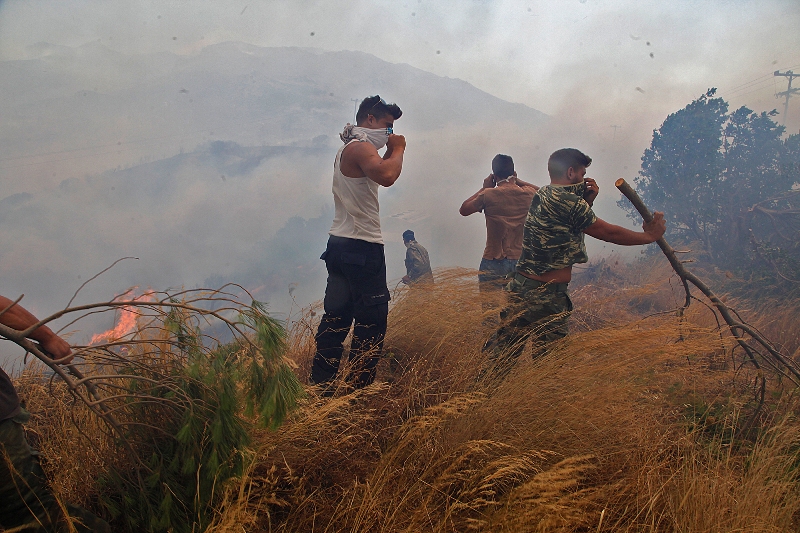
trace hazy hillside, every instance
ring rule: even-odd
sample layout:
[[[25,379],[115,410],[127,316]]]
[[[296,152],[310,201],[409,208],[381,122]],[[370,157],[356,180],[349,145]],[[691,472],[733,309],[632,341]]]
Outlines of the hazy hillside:
[[[540,125],[546,116],[523,105],[504,102],[460,80],[439,77],[407,65],[394,65],[362,52],[330,52],[293,48],[261,48],[240,43],[225,43],[205,48],[193,56],[164,54],[129,57],[109,50],[96,42],[74,49],[43,44],[34,51],[44,54],[36,59],[0,62],[0,112],[4,118],[0,131],[0,170],[41,180],[43,175],[55,173],[58,179],[163,157],[211,139],[233,140],[242,144],[283,144],[340,131],[343,121],[352,120],[353,99],[379,93],[400,103],[407,113],[399,129],[408,133],[487,122],[510,121],[526,128]]]
[[[381,194],[390,278],[404,275],[401,232],[411,226],[429,249],[434,265],[477,266],[483,242],[483,222],[477,217],[461,219],[457,208],[488,173],[491,156],[501,151],[517,157],[519,174],[536,182],[529,169],[544,170],[532,135],[547,119],[541,112],[493,97],[460,80],[440,77],[406,65],[391,64],[361,52],[331,52],[294,48],[260,48],[239,43],[212,45],[192,55],[125,56],[94,42],[74,49],[44,44],[31,49],[32,60],[0,62],[0,180],[0,218],[5,226],[0,241],[0,270],[6,294],[26,294],[25,302],[35,311],[46,312],[64,305],[81,283],[120,257],[135,256],[91,284],[78,299],[105,299],[134,285],[157,288],[239,282],[274,304],[272,309],[285,313],[291,304],[287,287],[301,305],[322,297],[325,277],[321,254],[331,217],[330,170],[343,124],[353,120],[353,99],[376,93],[398,102],[405,112],[395,129],[409,138],[402,180]]]

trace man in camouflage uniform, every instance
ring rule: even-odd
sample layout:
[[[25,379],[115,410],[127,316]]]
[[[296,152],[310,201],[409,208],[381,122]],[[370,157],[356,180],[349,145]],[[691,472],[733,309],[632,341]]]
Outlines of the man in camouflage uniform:
[[[23,426],[31,416],[22,406],[8,375],[0,369],[0,528],[29,532],[64,532],[71,531],[104,533],[112,531],[107,523],[82,508],[72,505],[61,506],[51,491],[39,461],[38,453],[31,449],[26,439]],[[69,344],[55,334],[47,326],[40,326],[28,337],[40,343],[41,348],[49,354],[60,364],[68,364],[73,357]],[[0,296],[0,324],[21,332],[38,322],[36,317],[20,306],[7,298]],[[66,513],[70,516],[74,530],[68,527]]]
[[[415,240],[415,236],[413,230],[406,230],[403,234],[403,240],[407,249],[405,263],[407,274],[402,279],[403,283],[411,285],[416,285],[434,282],[427,250]]]
[[[492,359],[495,364],[502,362],[507,371],[522,351],[528,338],[535,340],[534,356],[541,354],[541,348],[545,343],[563,338],[568,334],[568,320],[573,308],[568,293],[568,285],[571,280],[572,264],[588,262],[584,239],[584,234],[618,245],[641,245],[655,242],[665,233],[664,213],[655,212],[653,220],[644,224],[641,233],[602,221],[592,212],[592,204],[600,191],[594,179],[584,177],[592,159],[576,149],[566,148],[554,152],[549,158],[548,167],[551,183],[539,189],[530,206],[524,226],[522,252],[513,278],[506,288],[509,293],[509,305],[501,311],[501,325],[494,338]]]

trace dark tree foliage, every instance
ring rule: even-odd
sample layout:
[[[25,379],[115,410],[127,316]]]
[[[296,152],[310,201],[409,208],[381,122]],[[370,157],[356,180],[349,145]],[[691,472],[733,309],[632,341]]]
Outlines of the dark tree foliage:
[[[637,192],[652,209],[664,212],[667,220],[667,238],[675,242],[700,247],[717,266],[745,273],[770,270],[787,280],[796,269],[792,264],[792,257],[797,258],[800,239],[796,226],[799,204],[796,190],[798,163],[800,159],[800,136],[795,135],[782,139],[784,128],[773,121],[776,111],[757,113],[745,107],[729,112],[727,102],[715,96],[716,89],[711,89],[684,108],[668,116],[660,128],[654,131],[651,146],[645,151],[639,176],[634,180]],[[630,204],[623,200],[618,204],[637,220],[638,215]]]

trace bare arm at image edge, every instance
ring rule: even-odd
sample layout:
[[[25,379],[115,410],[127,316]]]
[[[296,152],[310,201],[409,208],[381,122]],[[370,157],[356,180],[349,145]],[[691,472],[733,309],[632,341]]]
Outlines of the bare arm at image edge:
[[[46,326],[41,326],[28,336],[29,338],[40,343],[45,350],[60,364],[68,364],[72,359],[72,352],[68,343]],[[0,315],[0,323],[18,331],[22,331],[38,322],[37,318],[20,305],[3,296],[0,296],[0,312],[4,309],[8,308],[5,312]]]

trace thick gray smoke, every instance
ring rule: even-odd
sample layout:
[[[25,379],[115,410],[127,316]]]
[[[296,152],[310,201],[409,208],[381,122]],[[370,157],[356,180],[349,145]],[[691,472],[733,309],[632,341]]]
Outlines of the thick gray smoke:
[[[321,298],[326,276],[320,255],[332,214],[330,180],[339,131],[353,116],[353,101],[377,92],[405,110],[395,129],[408,137],[404,172],[395,186],[380,193],[390,279],[404,275],[401,231],[411,228],[430,252],[433,266],[478,267],[485,232],[481,215],[459,217],[459,203],[478,189],[496,152],[512,155],[521,178],[540,185],[546,183],[546,158],[555,148],[579,147],[595,159],[589,173],[601,183],[596,213],[612,222],[629,224],[615,204],[614,179],[635,177],[642,152],[662,120],[713,85],[735,106],[746,104],[756,110],[780,107],[771,71],[798,65],[795,31],[800,15],[794,2],[776,1],[667,6],[654,2],[513,2],[470,2],[461,8],[419,0],[402,2],[272,2],[234,7],[222,4],[109,2],[0,3],[0,95],[0,276],[4,296],[26,295],[22,303],[41,316],[62,308],[82,283],[120,257],[133,256],[90,284],[79,296],[79,302],[107,300],[131,286],[160,289],[241,283],[279,314]],[[791,106],[787,126],[794,132],[800,124],[800,109]],[[590,243],[591,254],[611,253],[612,248]],[[82,343],[92,331],[79,330],[74,339]]]

